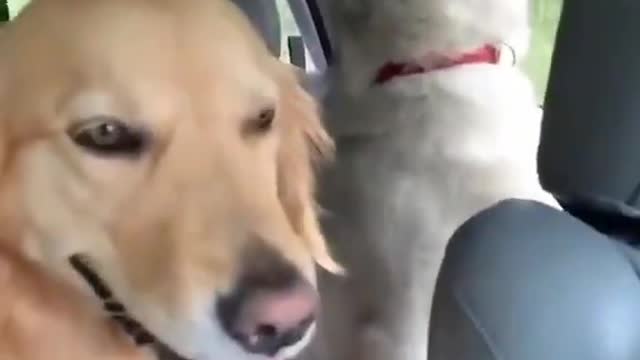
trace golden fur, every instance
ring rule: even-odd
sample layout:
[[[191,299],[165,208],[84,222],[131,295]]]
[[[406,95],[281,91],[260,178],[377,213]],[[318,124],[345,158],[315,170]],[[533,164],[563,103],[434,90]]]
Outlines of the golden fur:
[[[340,271],[328,253],[316,219],[312,162],[331,154],[332,144],[321,125],[312,99],[302,90],[292,70],[271,56],[244,16],[234,6],[222,0],[34,0],[14,22],[4,27],[0,45],[0,243],[39,267],[16,266],[12,273],[49,289],[40,291],[41,300],[64,296],[62,288],[51,289],[46,281],[58,281],[90,295],[85,284],[68,264],[69,255],[82,254],[139,321],[183,356],[207,359],[252,359],[221,332],[209,310],[219,295],[232,288],[249,249],[265,246],[278,252],[314,282],[314,263],[332,271]],[[96,157],[70,140],[69,127],[97,116],[106,116],[151,133],[150,144],[138,158]],[[72,306],[53,301],[22,309],[43,318],[43,329],[66,344],[67,359],[82,359],[83,337],[68,339],[72,330],[56,332],[48,316],[64,317]],[[277,111],[272,129],[261,135],[244,130],[263,109],[271,107]],[[23,287],[0,288],[1,301],[27,303],[35,290]],[[13,338],[31,339],[36,345],[38,336],[21,327],[6,327],[0,323],[1,336],[10,346]],[[0,360],[17,356],[8,347],[0,347]],[[11,318],[14,307],[0,307],[0,319]],[[79,332],[90,325],[68,318],[69,324],[77,323]],[[100,308],[99,300],[90,297],[91,308]]]
[[[0,298],[0,322],[1,326],[0,347],[0,360],[39,360],[43,359],[56,360],[96,359],[125,360],[149,360],[154,358],[146,351],[132,346],[131,341],[112,323],[105,321],[103,315],[93,310],[91,300],[60,280],[47,275],[45,270],[10,251],[0,251],[0,287],[2,291]]]

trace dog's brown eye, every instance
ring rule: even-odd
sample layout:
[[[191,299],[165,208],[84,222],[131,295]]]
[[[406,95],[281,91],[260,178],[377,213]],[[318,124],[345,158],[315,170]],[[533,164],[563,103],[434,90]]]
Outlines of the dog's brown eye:
[[[101,155],[137,155],[141,153],[145,144],[145,134],[138,129],[133,128],[122,122],[116,119],[105,117],[100,117],[81,122],[70,128],[68,134],[75,143],[85,149]]]
[[[250,126],[249,130],[253,132],[259,133],[263,133],[269,131],[272,127],[275,117],[275,108],[268,108],[263,110],[250,122],[249,126]]]

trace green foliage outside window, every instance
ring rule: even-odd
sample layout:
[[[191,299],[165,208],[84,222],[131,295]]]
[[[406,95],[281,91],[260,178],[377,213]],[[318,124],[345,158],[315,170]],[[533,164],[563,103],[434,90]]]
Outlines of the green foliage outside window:
[[[555,41],[555,37],[562,7],[562,0],[534,0],[532,6],[532,26],[533,32],[529,54],[523,65],[525,71],[534,83],[539,101],[542,102],[547,84],[549,70]]]
[[[15,17],[20,10],[30,1],[28,0],[7,0],[7,2],[9,6],[9,10],[11,18]]]

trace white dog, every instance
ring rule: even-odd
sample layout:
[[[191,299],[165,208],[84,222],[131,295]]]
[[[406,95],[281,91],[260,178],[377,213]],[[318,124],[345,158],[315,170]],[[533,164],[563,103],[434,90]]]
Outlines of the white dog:
[[[536,156],[539,138],[540,114],[530,81],[513,63],[525,55],[529,35],[528,0],[333,0],[331,6],[333,38],[339,58],[330,80],[325,116],[338,148],[337,163],[321,183],[321,203],[327,210],[325,229],[341,262],[350,274],[345,279],[326,278],[322,281],[325,311],[322,335],[328,360],[401,360],[426,358],[431,297],[442,256],[448,240],[457,227],[475,213],[505,198],[531,198],[555,205],[555,200],[540,188],[536,167]]]

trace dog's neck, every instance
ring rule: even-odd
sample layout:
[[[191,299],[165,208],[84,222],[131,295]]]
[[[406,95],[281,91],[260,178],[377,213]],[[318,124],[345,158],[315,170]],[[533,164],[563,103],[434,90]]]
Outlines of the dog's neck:
[[[493,45],[488,44],[468,52],[456,54],[446,55],[435,53],[429,53],[424,56],[414,60],[402,62],[387,62],[377,71],[374,81],[374,85],[380,85],[388,82],[398,77],[408,76],[418,74],[424,74],[435,71],[447,69],[461,65],[485,63],[488,64],[498,64],[500,60],[500,52],[499,48]]]

